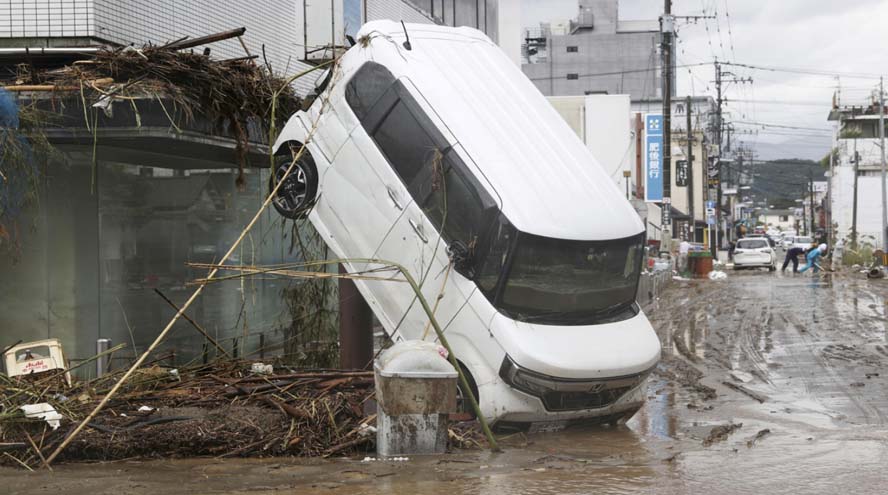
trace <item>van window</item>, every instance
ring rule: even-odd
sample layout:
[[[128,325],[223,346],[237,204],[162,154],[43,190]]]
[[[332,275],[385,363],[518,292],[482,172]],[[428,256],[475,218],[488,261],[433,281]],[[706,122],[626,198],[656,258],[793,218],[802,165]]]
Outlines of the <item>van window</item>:
[[[373,62],[366,62],[348,82],[345,93],[347,102],[359,120],[363,121],[373,106],[390,87],[396,81],[390,71],[380,64]]]
[[[482,246],[483,252],[478,254],[477,258],[481,266],[476,277],[476,283],[488,299],[495,304],[495,290],[507,263],[510,249],[512,242],[516,235],[516,230],[509,222],[504,215],[500,214],[498,220],[491,226],[487,237]]]
[[[424,184],[419,194],[425,198],[421,204],[427,216],[448,243],[455,240],[463,241],[472,252],[488,218],[483,212],[495,205],[487,193],[469,174],[461,159],[452,148],[444,154],[437,153],[430,164],[431,168],[423,179]]]
[[[408,188],[424,166],[431,166],[436,154],[440,154],[436,141],[426,130],[430,123],[425,126],[421,125],[420,121],[408,108],[403,99],[399,100],[382,121],[373,134],[373,138],[380,149]]]

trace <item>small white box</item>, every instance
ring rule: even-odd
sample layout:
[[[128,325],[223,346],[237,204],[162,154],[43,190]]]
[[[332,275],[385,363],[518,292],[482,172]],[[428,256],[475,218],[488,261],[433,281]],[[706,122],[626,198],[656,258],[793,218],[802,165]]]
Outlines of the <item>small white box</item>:
[[[67,369],[62,346],[58,339],[47,339],[20,344],[8,350],[4,356],[7,372],[10,377],[47,372],[55,370],[63,370]],[[70,372],[64,374],[67,384],[71,386],[71,379]]]

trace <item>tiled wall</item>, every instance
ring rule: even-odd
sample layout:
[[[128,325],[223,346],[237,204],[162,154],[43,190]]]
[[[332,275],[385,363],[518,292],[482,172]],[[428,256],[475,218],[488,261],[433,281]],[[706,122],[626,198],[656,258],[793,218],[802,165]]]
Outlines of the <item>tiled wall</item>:
[[[42,37],[47,36],[70,37],[88,36],[92,33],[93,21],[93,0],[0,0],[0,38],[21,37]]]
[[[302,3],[290,0],[265,0],[260,4],[238,0],[0,0],[0,38],[38,38],[86,36],[121,44],[133,44],[140,46],[146,43],[163,44],[186,36],[197,37],[241,27],[248,28],[243,39],[251,54],[262,56],[262,47],[275,72],[291,74],[308,67],[297,60],[302,54],[300,47],[301,26],[297,26],[296,11]],[[210,45],[212,57],[221,58],[245,57],[245,51],[236,38]],[[302,90],[310,89],[311,83],[307,81],[295,85]]]

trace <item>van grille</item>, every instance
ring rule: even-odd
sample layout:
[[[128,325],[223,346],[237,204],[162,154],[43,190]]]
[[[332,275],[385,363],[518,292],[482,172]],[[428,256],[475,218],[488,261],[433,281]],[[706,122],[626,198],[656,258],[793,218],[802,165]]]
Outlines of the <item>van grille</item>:
[[[632,388],[628,386],[594,392],[563,392],[553,391],[545,393],[541,398],[547,410],[552,411],[564,411],[590,409],[605,407],[614,403],[618,400]]]

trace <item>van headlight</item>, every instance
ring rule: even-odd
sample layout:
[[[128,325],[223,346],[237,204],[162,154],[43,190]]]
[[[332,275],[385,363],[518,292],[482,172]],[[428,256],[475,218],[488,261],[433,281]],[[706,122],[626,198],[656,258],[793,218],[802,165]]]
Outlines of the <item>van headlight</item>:
[[[499,375],[509,385],[517,389],[532,395],[539,397],[546,393],[557,388],[557,384],[553,381],[537,375],[529,373],[521,369],[506,355],[502,363]]]

